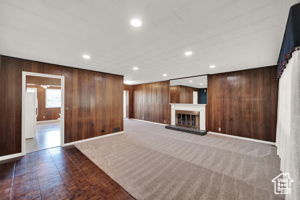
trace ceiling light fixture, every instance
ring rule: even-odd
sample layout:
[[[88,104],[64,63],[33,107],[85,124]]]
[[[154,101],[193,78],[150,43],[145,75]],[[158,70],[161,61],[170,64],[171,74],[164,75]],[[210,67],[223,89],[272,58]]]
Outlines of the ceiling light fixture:
[[[190,80],[188,81],[191,83],[194,81]]]
[[[141,20],[137,18],[134,18],[130,20],[130,22],[131,26],[135,27],[138,28],[136,27],[141,27],[142,25],[142,21]]]
[[[203,83],[200,83],[200,85],[203,85]]]
[[[194,54],[193,53],[192,51],[187,51],[183,54],[187,57],[188,57]]]
[[[209,66],[211,69],[216,68],[216,65],[211,65]]]
[[[92,57],[91,56],[87,54],[83,54],[82,57],[83,59],[88,60]]]
[[[131,69],[133,69],[135,71],[139,70],[139,67],[135,66]]]
[[[124,80],[124,84],[131,85],[135,84],[136,82],[137,81],[128,80]]]
[[[162,76],[166,77],[167,75],[168,74],[163,74]]]

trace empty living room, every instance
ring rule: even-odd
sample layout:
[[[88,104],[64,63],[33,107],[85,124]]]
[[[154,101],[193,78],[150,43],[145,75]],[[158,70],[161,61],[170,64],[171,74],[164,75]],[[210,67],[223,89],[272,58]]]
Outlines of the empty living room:
[[[0,200],[182,200],[300,200],[300,0],[160,0],[84,0],[80,1],[62,0],[0,0],[0,95],[0,148]]]

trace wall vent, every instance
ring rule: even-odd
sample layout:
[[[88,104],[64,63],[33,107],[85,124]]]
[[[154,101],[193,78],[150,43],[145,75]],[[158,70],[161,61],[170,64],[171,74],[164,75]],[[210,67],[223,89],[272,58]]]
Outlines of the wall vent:
[[[115,133],[116,132],[120,132],[121,128],[120,130],[120,127],[116,127],[118,128],[113,128],[112,132]]]

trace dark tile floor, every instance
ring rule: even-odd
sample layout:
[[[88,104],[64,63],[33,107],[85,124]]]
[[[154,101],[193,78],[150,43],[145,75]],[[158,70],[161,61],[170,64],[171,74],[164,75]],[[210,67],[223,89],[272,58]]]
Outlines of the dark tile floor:
[[[64,148],[59,147],[30,153],[19,160],[3,164],[0,164],[0,199],[56,199],[81,199],[98,200],[107,199],[112,200],[116,199],[120,200],[135,199],[126,192],[126,191],[95,165],[83,154],[73,146],[72,147]]]

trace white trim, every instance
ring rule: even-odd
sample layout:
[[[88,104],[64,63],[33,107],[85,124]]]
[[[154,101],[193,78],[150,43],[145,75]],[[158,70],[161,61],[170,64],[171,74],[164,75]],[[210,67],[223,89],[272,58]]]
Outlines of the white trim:
[[[33,87],[27,87],[26,93],[27,91],[28,93],[28,89],[33,89],[35,91],[33,92],[37,94],[37,88]]]
[[[134,120],[138,121],[143,122],[154,124],[165,126],[168,124],[166,124],[154,122],[143,120],[131,118],[127,120]]]
[[[120,131],[122,132],[118,132],[104,135],[94,137],[86,139],[80,140],[74,142],[66,143],[62,146],[65,146],[63,147],[68,146],[81,143],[90,141],[103,138],[117,135],[124,134],[124,131]]]
[[[37,124],[49,123],[58,122],[60,121],[60,119],[57,119],[53,120],[47,120],[37,121]]]
[[[21,145],[21,154],[24,155],[26,154],[26,150],[25,145],[26,145],[25,138],[25,129],[24,125],[25,125],[24,121],[25,117],[24,101],[26,89],[26,77],[27,75],[34,76],[51,78],[60,79],[61,81],[61,112],[60,121],[61,123],[60,128],[61,142],[61,146],[65,145],[64,144],[64,121],[65,101],[65,81],[64,76],[48,74],[39,73],[22,71],[22,116],[22,134],[21,140],[22,138]]]
[[[25,155],[22,153],[15,153],[17,154],[12,154],[4,156],[2,156],[0,157],[0,161],[2,161],[15,158],[20,157]]]
[[[209,131],[208,134],[211,134],[221,136],[228,137],[232,138],[245,140],[250,141],[261,143],[272,145],[275,145],[275,142],[264,141],[262,140],[255,139],[243,137],[230,135],[222,133],[213,132]]]
[[[32,72],[22,71],[22,74],[24,74],[32,76],[36,76],[50,78],[60,79],[64,77],[65,76],[56,75],[41,73]]]

